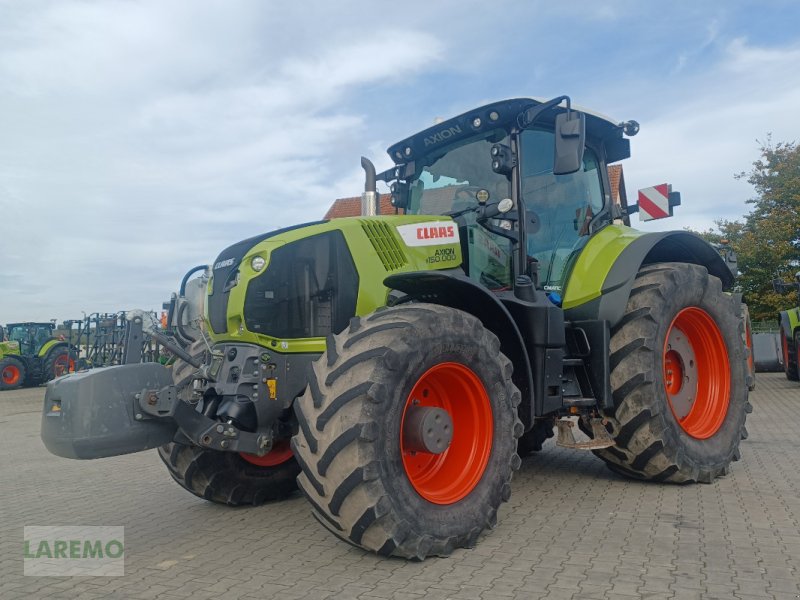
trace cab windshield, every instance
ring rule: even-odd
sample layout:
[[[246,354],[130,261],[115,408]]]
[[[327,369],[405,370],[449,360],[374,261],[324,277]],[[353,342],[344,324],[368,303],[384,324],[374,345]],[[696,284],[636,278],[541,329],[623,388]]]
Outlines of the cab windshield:
[[[495,201],[510,197],[510,183],[507,177],[492,170],[490,152],[492,145],[498,142],[508,144],[508,137],[503,130],[471,139],[458,146],[446,148],[444,153],[430,155],[424,159],[426,163],[410,186],[410,195],[407,213],[412,214],[439,215],[449,212],[462,210],[478,204],[477,193],[482,190],[487,192],[488,196],[482,196],[482,201]]]
[[[480,202],[494,202],[511,197],[510,181],[507,176],[494,172],[491,167],[491,147],[497,143],[510,144],[506,131],[499,130],[469,139],[457,146],[451,146],[438,154],[430,155],[421,162],[426,163],[410,184],[407,214],[442,215],[474,207]],[[476,223],[476,216],[467,212],[459,220],[459,231],[466,260],[465,269],[470,277],[493,290],[509,289],[511,285],[512,268],[511,264],[512,248],[510,240],[495,234]]]

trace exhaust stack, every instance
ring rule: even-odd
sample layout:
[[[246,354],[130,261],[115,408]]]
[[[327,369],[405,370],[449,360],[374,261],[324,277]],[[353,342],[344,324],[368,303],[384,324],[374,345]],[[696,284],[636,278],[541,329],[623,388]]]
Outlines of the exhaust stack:
[[[365,172],[366,179],[365,182],[365,190],[362,194],[361,199],[361,215],[366,216],[376,216],[379,212],[378,204],[379,198],[376,189],[376,172],[373,163],[365,157],[361,157],[361,165]]]

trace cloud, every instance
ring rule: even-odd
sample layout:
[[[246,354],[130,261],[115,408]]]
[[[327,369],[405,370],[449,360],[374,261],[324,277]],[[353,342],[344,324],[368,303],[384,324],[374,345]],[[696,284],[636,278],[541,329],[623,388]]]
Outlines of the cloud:
[[[752,189],[745,181],[734,180],[733,175],[749,168],[759,155],[759,141],[770,131],[778,141],[792,141],[800,131],[800,115],[787,107],[800,106],[800,86],[792,74],[800,56],[800,46],[769,47],[753,45],[741,37],[727,43],[718,62],[690,75],[662,95],[656,94],[656,101],[647,108],[650,118],[642,120],[642,133],[632,140],[633,157],[625,163],[626,181],[633,192],[639,188],[668,181],[683,193],[683,206],[678,208],[674,219],[642,225],[642,229],[683,228],[705,229],[711,227],[716,219],[737,219],[751,208],[744,202],[755,195]]]
[[[551,2],[407,1],[393,12],[364,1],[281,3],[249,0],[91,1],[87,0],[0,2],[0,320],[67,318],[86,312],[158,307],[191,266],[213,259],[226,245],[267,230],[320,218],[334,198],[360,193],[364,181],[357,157],[366,153],[381,170],[389,165],[383,149],[413,132],[485,102],[507,97],[571,95],[576,103],[642,122],[642,133],[632,140],[633,158],[624,165],[630,190],[670,180],[683,194],[684,202],[674,219],[646,227],[710,226],[714,218],[741,216],[753,191],[731,174],[746,169],[759,152],[756,141],[772,130],[775,141],[797,138],[798,79],[794,72],[800,53],[791,5],[751,12],[743,3],[678,10],[626,0],[573,3],[570,12]]]
[[[299,19],[297,6],[285,15],[264,3],[176,2],[64,2],[41,5],[38,10],[12,9],[0,27],[8,42],[0,56],[0,199],[3,259],[15,267],[4,281],[15,281],[15,298],[3,301],[0,319],[51,317],[30,312],[49,306],[64,318],[83,310],[115,311],[114,306],[158,306],[191,265],[212,259],[224,246],[261,231],[319,218],[336,195],[350,194],[357,154],[349,158],[336,151],[365,135],[364,117],[348,102],[359,89],[396,85],[438,65],[444,44],[425,32],[384,25],[361,31],[327,27],[329,23]]]

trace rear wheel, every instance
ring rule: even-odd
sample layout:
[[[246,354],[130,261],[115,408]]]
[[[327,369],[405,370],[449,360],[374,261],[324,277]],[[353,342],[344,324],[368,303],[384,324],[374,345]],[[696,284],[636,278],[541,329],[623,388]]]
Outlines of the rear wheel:
[[[796,381],[800,380],[800,373],[798,367],[800,364],[800,347],[798,347],[797,340],[794,340],[794,348],[791,348],[787,337],[787,333],[782,327],[780,334],[783,357],[784,372],[788,380],[792,381]]]
[[[44,366],[45,379],[50,380],[75,371],[75,362],[67,348],[59,348],[50,352]]]
[[[800,366],[800,331],[795,333],[794,341],[795,357],[795,364]]]
[[[24,383],[26,373],[24,364],[18,359],[11,357],[6,357],[0,361],[0,390],[11,390],[19,387]]]
[[[752,324],[748,307],[742,303],[744,330],[744,341],[746,349],[747,379],[749,391],[755,390],[756,380],[752,328]]]
[[[611,337],[611,379],[615,408],[607,421],[616,446],[594,452],[615,471],[641,479],[676,482],[709,482],[728,471],[730,462],[739,458],[739,441],[746,437],[745,418],[752,408],[747,399],[746,364],[742,340],[744,330],[737,299],[723,293],[719,279],[711,276],[703,266],[676,263],[661,263],[643,267],[636,278],[624,316]]]
[[[291,443],[303,471],[298,481],[318,520],[341,539],[376,553],[423,560],[428,555],[446,556],[456,548],[474,545],[483,529],[495,525],[498,506],[509,498],[512,472],[520,466],[515,444],[524,427],[515,414],[521,395],[512,382],[512,363],[501,353],[498,340],[477,319],[461,311],[437,305],[418,303],[379,310],[366,318],[354,318],[346,332],[329,337],[326,352],[315,364],[305,395],[294,403],[300,430]]]

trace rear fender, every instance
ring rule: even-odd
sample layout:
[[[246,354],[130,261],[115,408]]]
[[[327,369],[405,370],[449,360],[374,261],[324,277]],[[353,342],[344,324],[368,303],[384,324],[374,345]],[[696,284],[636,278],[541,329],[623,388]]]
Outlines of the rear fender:
[[[691,232],[679,231],[652,233],[642,233],[627,227],[613,225],[605,228],[593,236],[578,256],[566,287],[563,306],[569,320],[595,319],[608,321],[612,328],[618,323],[624,314],[630,292],[639,269],[644,265],[660,262],[682,262],[705,266],[711,275],[718,277],[722,281],[723,289],[730,290],[734,284],[734,277],[724,260],[714,248],[699,236]]]
[[[513,381],[520,391],[523,399],[519,416],[527,430],[532,422],[531,408],[533,404],[533,380],[529,357],[520,331],[508,310],[493,293],[466,277],[461,270],[441,270],[404,273],[390,276],[384,280],[384,285],[388,288],[401,291],[416,300],[451,307],[471,314],[480,320],[484,326],[495,334],[500,341],[501,351],[514,363]]]
[[[43,345],[37,354],[38,357],[43,358],[49,355],[49,353],[61,346],[68,349],[68,345],[65,341],[56,339],[50,339]]]
[[[795,308],[779,312],[779,323],[781,331],[785,336],[790,349],[794,349],[794,334],[800,330],[800,308]]]

